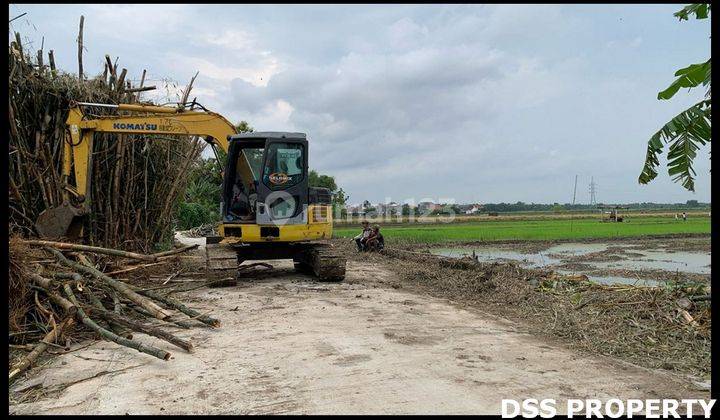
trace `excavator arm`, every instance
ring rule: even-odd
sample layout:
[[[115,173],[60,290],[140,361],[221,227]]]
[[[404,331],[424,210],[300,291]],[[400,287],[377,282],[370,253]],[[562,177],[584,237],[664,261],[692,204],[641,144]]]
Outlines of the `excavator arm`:
[[[87,201],[91,169],[91,154],[95,133],[154,134],[193,136],[203,137],[213,147],[218,147],[227,152],[228,148],[227,136],[237,133],[234,127],[227,119],[216,113],[208,111],[181,111],[174,107],[167,107],[129,104],[111,105],[81,103],[71,108],[66,124],[69,130],[64,148],[63,173],[66,182],[74,169],[76,186],[66,186],[77,196]],[[89,118],[82,111],[82,105],[110,107],[130,113],[126,115],[114,115]]]
[[[203,137],[214,149],[218,147],[227,153],[229,136],[237,133],[235,127],[221,115],[207,110],[197,111],[171,107],[155,106],[140,104],[123,104],[115,105],[84,103],[77,103],[71,107],[66,123],[68,129],[63,152],[62,178],[65,186],[65,200],[61,206],[46,210],[39,215],[36,225],[38,232],[44,237],[75,236],[79,233],[76,220],[90,210],[90,189],[92,169],[92,152],[95,133],[153,134]],[[90,117],[83,112],[83,106],[113,108],[125,114]],[[252,172],[246,159],[239,159],[238,167],[244,179],[252,180]],[[82,205],[79,209],[71,205],[68,194],[73,194]],[[69,182],[74,174],[74,185]]]

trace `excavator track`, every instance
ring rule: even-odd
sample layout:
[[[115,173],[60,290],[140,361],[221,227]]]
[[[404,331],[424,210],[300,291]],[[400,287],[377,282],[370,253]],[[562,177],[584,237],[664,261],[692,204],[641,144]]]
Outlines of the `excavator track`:
[[[316,276],[321,281],[343,281],[346,271],[346,258],[330,247],[326,245],[315,245],[307,248],[297,255],[294,259],[296,269],[302,272],[310,272]]]
[[[238,265],[237,252],[232,246],[219,243],[215,243],[211,244],[206,244],[205,250],[206,252],[206,268],[209,270],[230,270],[237,269]]]
[[[338,252],[329,244],[317,243],[289,244],[285,245],[275,244],[263,244],[236,246],[219,243],[207,243],[206,248],[206,266],[208,270],[230,270],[237,269],[242,262],[252,260],[293,259],[297,271],[313,275],[320,281],[343,281],[346,271],[346,258]]]

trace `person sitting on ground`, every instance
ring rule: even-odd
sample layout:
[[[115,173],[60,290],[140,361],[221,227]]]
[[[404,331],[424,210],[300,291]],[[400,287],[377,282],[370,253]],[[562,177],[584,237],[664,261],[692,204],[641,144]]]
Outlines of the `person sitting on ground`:
[[[362,232],[355,237],[354,238],[355,243],[356,241],[357,248],[359,252],[364,250],[365,246],[365,241],[371,232],[368,221],[362,221]]]
[[[380,227],[376,224],[372,229],[370,236],[366,239],[365,247],[367,251],[381,251],[384,247],[384,239],[380,231]]]

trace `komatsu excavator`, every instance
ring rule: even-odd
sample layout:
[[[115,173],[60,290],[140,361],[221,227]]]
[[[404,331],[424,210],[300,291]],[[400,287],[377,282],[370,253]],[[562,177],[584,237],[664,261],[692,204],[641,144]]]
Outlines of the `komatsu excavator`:
[[[308,187],[308,141],[305,134],[285,132],[255,132],[238,134],[234,126],[222,116],[197,105],[172,107],[141,104],[124,104],[114,105],[87,103],[72,104],[66,123],[68,129],[64,144],[62,174],[66,192],[63,205],[43,211],[36,221],[37,231],[44,237],[76,237],[82,234],[83,218],[90,213],[92,153],[94,133],[153,134],[202,137],[217,152],[218,147],[227,153],[224,165],[218,236],[206,237],[207,268],[212,269],[232,268],[247,260],[293,259],[296,270],[312,273],[322,281],[339,281],[344,279],[346,260],[320,240],[332,238],[331,194],[328,189]],[[98,116],[84,115],[83,107],[116,108],[117,114]]]

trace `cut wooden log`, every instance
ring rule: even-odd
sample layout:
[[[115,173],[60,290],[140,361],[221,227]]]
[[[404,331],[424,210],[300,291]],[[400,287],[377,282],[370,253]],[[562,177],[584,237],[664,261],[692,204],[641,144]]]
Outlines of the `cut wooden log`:
[[[49,50],[48,55],[49,59],[49,63],[51,71],[53,75],[53,77],[56,73],[56,67],[54,57],[54,52],[53,50]]]
[[[78,271],[90,275],[111,287],[127,298],[145,309],[155,317],[162,320],[171,315],[149,299],[138,294],[128,285],[120,281],[110,278],[95,268],[74,262],[70,261],[59,251],[53,248],[45,247],[45,249],[54,254],[58,261],[65,265]]]
[[[47,348],[62,334],[62,331],[71,325],[73,321],[72,317],[68,317],[58,324],[57,324],[55,328],[48,332],[41,342],[26,356],[16,365],[10,369],[9,376],[9,381],[11,382],[17,378],[21,373],[28,369]]]
[[[83,79],[83,62],[82,58],[83,48],[83,36],[84,16],[81,15],[80,19],[78,40],[78,59],[79,69],[78,76],[80,81],[84,80]]]
[[[30,245],[39,246],[45,246],[65,250],[81,251],[115,256],[138,260],[156,262],[157,256],[141,254],[114,249],[70,243],[41,240],[26,240],[25,242]]]
[[[195,324],[189,321],[180,320],[176,320],[171,317],[166,319],[162,321],[186,329],[190,329],[194,327],[200,325],[204,324]],[[139,307],[133,306],[126,306],[126,308],[145,316],[152,316],[148,312],[143,309]]]
[[[108,322],[122,325],[135,331],[140,332],[162,339],[187,351],[192,352],[194,346],[190,342],[182,339],[172,334],[153,326],[148,325],[126,318],[115,313],[102,309],[98,309],[97,314],[101,317],[105,318]]]
[[[80,306],[69,284],[64,284],[64,290],[69,299],[78,307],[78,317],[84,325],[96,332],[103,337],[120,345],[132,348],[136,350],[167,361],[171,356],[171,354],[161,349],[151,346],[145,345],[139,342],[123,338],[100,326],[87,315]]]
[[[194,82],[199,73],[199,70],[192,78],[189,83],[185,90],[184,90],[182,98],[179,104],[179,107],[182,108],[187,101]]]
[[[159,262],[144,264],[128,267],[118,270],[113,271],[106,273],[105,274],[109,276],[111,275],[115,275],[129,272],[137,270],[143,268],[145,268],[158,265],[165,264],[168,262],[166,261],[159,261]]]
[[[43,277],[35,273],[30,273],[29,276],[33,282],[40,286],[43,290],[53,302],[62,307],[66,314],[73,317],[77,312],[77,308],[72,303],[55,292],[54,289],[60,287],[50,280]]]
[[[130,340],[134,337],[133,336],[132,331],[128,330],[124,325],[108,320],[108,324],[113,332],[119,336]],[[85,288],[83,291],[90,301],[95,308],[102,311],[106,309],[105,308],[99,298],[92,293],[89,289]]]
[[[165,304],[174,309],[176,309],[194,319],[213,327],[220,327],[220,321],[203,314],[193,309],[188,307],[178,300],[152,291],[141,291],[140,293],[148,297]]]
[[[130,88],[125,90],[125,92],[130,93],[136,93],[154,90],[156,89],[156,86],[154,85],[150,86],[134,88]]]
[[[198,244],[194,244],[171,250],[152,254],[150,255],[156,258],[164,257],[181,253],[194,249],[198,248],[199,246]]]

